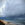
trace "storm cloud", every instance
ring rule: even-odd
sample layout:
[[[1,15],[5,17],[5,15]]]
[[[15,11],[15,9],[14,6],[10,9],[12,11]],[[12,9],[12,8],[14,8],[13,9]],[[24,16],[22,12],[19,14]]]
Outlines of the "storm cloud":
[[[25,5],[24,3],[24,0],[5,0],[4,3],[2,3],[3,5],[2,6],[4,6],[4,8],[2,8],[2,11],[0,15],[2,15],[2,16],[13,16],[15,15],[18,16],[22,14],[24,15],[25,14],[25,8],[24,5]],[[5,3],[6,2],[6,3]],[[5,5],[5,6],[4,5]],[[1,11],[1,10],[0,10]]]

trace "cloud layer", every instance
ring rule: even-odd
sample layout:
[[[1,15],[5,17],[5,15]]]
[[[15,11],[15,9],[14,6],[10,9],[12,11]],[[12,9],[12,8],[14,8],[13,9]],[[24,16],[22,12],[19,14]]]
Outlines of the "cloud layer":
[[[15,16],[13,15],[19,16],[20,14],[24,14],[25,13],[24,2],[25,1],[19,0],[7,0],[5,4],[5,2],[4,0],[5,8],[4,6],[2,13],[3,11],[3,15],[1,16]]]

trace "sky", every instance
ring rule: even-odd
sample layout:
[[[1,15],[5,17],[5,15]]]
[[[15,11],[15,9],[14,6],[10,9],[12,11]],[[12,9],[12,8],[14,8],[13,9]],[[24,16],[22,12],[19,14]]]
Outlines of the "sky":
[[[9,17],[12,16],[12,17],[16,15],[17,16],[21,15],[21,14],[24,15],[25,12],[25,7],[24,7],[24,0],[4,0],[4,2],[2,2],[0,4],[1,7],[0,7],[0,17],[7,17],[7,16]],[[3,1],[3,0],[2,0]]]

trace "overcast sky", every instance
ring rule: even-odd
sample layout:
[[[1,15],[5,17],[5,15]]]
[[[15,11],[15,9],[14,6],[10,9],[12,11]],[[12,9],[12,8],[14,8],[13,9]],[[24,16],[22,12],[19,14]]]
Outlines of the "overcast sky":
[[[8,1],[4,0],[4,2],[0,3],[0,7],[1,5],[0,10],[0,16],[12,16],[17,15],[18,16],[25,13],[24,1],[25,0],[6,0]]]

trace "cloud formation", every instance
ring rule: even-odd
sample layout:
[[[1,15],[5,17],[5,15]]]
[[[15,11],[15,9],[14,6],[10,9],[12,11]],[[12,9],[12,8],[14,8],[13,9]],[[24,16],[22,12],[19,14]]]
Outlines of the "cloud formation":
[[[3,8],[3,16],[12,16],[16,15],[19,16],[20,14],[24,14],[25,13],[24,2],[25,1],[19,0],[7,0],[5,5],[5,1],[4,0],[5,8]]]

